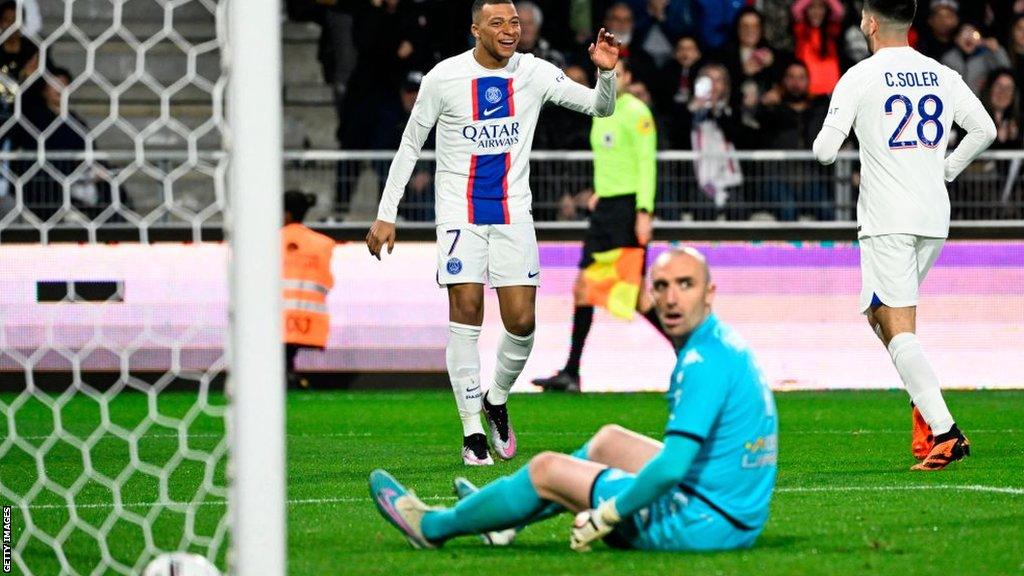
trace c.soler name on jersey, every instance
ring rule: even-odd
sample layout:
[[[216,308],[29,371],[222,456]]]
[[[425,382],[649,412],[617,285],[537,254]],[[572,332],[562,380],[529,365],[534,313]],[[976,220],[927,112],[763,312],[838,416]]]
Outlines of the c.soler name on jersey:
[[[500,148],[514,145],[519,142],[519,121],[496,124],[484,125],[480,126],[470,125],[464,126],[462,130],[462,136],[467,139],[475,143],[477,148]]]
[[[938,75],[933,72],[884,72],[885,84],[890,87],[923,87],[938,86],[939,82]]]

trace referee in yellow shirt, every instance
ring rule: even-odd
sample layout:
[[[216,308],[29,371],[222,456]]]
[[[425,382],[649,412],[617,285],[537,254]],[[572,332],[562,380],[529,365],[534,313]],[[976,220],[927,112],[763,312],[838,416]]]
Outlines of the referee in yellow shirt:
[[[582,271],[593,262],[592,254],[624,247],[646,246],[652,235],[652,218],[655,196],[657,135],[651,111],[641,100],[626,91],[633,80],[627,61],[620,58],[617,67],[617,98],[614,115],[604,118],[594,118],[590,135],[591,146],[594,154],[594,186],[597,198],[596,206],[591,216],[574,289],[575,308],[570,351],[565,367],[551,377],[532,380],[534,384],[549,390],[576,392],[580,390],[580,361],[583,348],[593,320],[594,307],[586,302]]]

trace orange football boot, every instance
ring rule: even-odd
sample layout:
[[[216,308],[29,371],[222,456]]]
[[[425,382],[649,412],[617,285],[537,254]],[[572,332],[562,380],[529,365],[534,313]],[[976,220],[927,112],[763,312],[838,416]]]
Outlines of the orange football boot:
[[[961,460],[970,455],[970,444],[968,440],[955,425],[951,430],[935,439],[935,444],[930,452],[923,461],[911,467],[911,470],[920,471],[936,471],[945,468],[948,464]]]
[[[934,443],[934,437],[930,427],[924,419],[917,407],[912,405],[912,442],[911,446],[913,455],[917,460],[924,460],[932,450]]]

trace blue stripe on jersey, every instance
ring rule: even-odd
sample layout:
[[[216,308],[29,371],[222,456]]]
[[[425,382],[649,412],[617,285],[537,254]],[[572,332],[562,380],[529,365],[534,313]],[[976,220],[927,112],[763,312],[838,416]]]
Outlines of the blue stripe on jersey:
[[[512,98],[511,82],[509,78],[499,77],[480,77],[473,82],[475,89],[473,96],[474,100],[474,120],[487,120],[510,117],[514,115],[514,104]]]
[[[509,224],[507,201],[507,178],[510,161],[510,153],[506,153],[487,155],[476,155],[472,157],[468,184],[469,208],[469,222],[475,224]]]

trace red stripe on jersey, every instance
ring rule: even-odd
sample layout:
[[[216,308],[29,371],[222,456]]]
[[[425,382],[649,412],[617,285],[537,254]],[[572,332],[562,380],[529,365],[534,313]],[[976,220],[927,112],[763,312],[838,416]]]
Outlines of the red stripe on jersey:
[[[513,94],[514,94],[513,83],[513,79],[509,77],[507,87],[508,100],[509,112],[509,116],[514,116],[515,112],[515,108]]]
[[[471,85],[472,93],[472,104],[473,112],[472,117],[474,121],[480,120],[479,119],[478,90],[477,85],[477,79],[474,78],[472,81],[472,87]]]
[[[477,155],[471,155],[471,163],[467,180],[466,199],[467,199],[468,221],[470,224],[474,223],[473,190],[473,184],[477,168]],[[476,103],[474,98],[474,113],[476,108]],[[476,82],[474,79],[474,90]]]
[[[510,219],[508,203],[508,175],[510,170],[511,158],[511,152],[505,155],[505,172],[502,179],[502,206],[505,224],[510,224]],[[511,79],[508,84],[511,91]],[[511,108],[511,97],[509,100]]]

